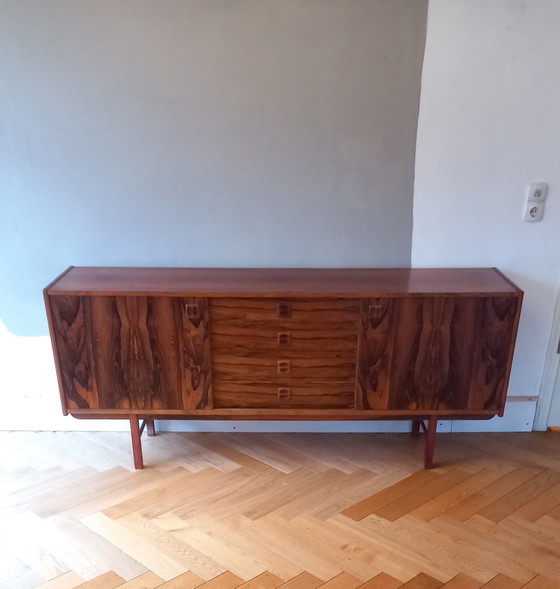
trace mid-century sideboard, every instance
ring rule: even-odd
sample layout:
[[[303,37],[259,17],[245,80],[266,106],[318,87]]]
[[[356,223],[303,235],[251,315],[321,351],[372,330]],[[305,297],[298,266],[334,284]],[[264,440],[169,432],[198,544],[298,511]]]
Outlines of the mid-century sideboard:
[[[352,420],[393,419],[413,421],[412,432],[426,431],[425,466],[431,469],[438,419],[486,419],[503,414],[523,292],[495,268],[448,269],[216,269],[71,267],[44,290],[63,411],[78,418],[113,418],[130,420],[135,468],[143,468],[141,436],[145,424],[153,435],[155,419]]]

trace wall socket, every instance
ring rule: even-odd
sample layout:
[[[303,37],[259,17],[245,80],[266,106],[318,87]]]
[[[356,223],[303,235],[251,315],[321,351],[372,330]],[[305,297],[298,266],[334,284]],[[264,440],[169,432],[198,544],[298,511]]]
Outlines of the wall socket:
[[[543,217],[544,213],[544,206],[545,206],[543,202],[527,202],[526,207],[524,218],[525,221],[534,222],[541,221]]]
[[[545,202],[548,191],[548,184],[543,182],[531,183],[528,188],[526,198],[526,202],[524,216],[524,220],[530,222],[536,222],[542,220],[544,213]]]

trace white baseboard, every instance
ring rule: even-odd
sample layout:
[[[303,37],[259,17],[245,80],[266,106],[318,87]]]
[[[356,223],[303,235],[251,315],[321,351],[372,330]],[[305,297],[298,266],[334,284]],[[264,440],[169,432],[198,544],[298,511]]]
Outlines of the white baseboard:
[[[180,421],[171,420],[157,422],[158,431],[181,432],[214,432],[279,433],[283,432],[290,433],[409,433],[411,429],[411,421],[251,421],[231,421],[227,420],[211,421],[194,420],[190,421]]]
[[[508,400],[503,418],[495,417],[489,420],[456,420],[452,422],[451,432],[525,432],[532,431],[535,415],[537,403],[537,398],[530,398],[529,400],[517,401]]]

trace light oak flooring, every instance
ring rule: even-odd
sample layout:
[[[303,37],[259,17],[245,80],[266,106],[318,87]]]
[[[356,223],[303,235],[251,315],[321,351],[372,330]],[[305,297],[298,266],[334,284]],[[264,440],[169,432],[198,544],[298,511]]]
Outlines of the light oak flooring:
[[[122,433],[1,432],[0,443],[0,587],[12,589],[68,589],[76,587],[91,589],[186,589],[198,587],[206,589],[317,589],[436,589],[560,589],[560,432],[517,434],[438,434],[435,470],[422,470],[423,438],[389,434],[163,434],[143,440],[146,469],[133,471],[129,435]]]

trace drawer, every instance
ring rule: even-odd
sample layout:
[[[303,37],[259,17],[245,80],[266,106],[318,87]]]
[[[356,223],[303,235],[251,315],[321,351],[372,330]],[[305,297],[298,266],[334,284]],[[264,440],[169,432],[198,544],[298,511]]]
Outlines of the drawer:
[[[257,383],[250,381],[224,382],[214,380],[214,408],[284,408],[305,409],[354,408],[354,382],[342,383],[299,383],[294,385],[278,383],[270,384]]]
[[[214,354],[213,361],[213,378],[220,381],[232,381],[239,382],[251,379],[257,382],[267,382],[274,383],[279,379],[300,380],[313,380],[321,382],[336,381],[352,381],[355,377],[356,368],[354,356],[343,357],[319,357],[303,358],[299,356],[292,358],[280,358],[269,356],[244,357],[231,355]]]
[[[278,299],[210,298],[210,324],[213,330],[216,326],[235,328],[262,328],[266,329],[280,325],[306,325],[312,330],[327,326],[332,328],[342,327],[346,324],[351,328],[356,328],[358,324],[360,301],[356,299],[296,299],[292,298]]]
[[[356,365],[360,300],[350,299],[256,299],[229,298],[211,300],[209,304],[212,357],[213,395],[214,407],[243,408],[291,407],[296,408],[349,408],[354,406]]]
[[[298,332],[290,330],[274,330],[262,331],[257,334],[245,333],[236,335],[217,333],[213,329],[210,336],[213,353],[218,355],[222,354],[252,357],[266,355],[271,356],[294,357],[301,354],[305,357],[317,357],[341,355],[356,358],[358,335],[356,331],[339,333],[329,331],[313,332]]]

